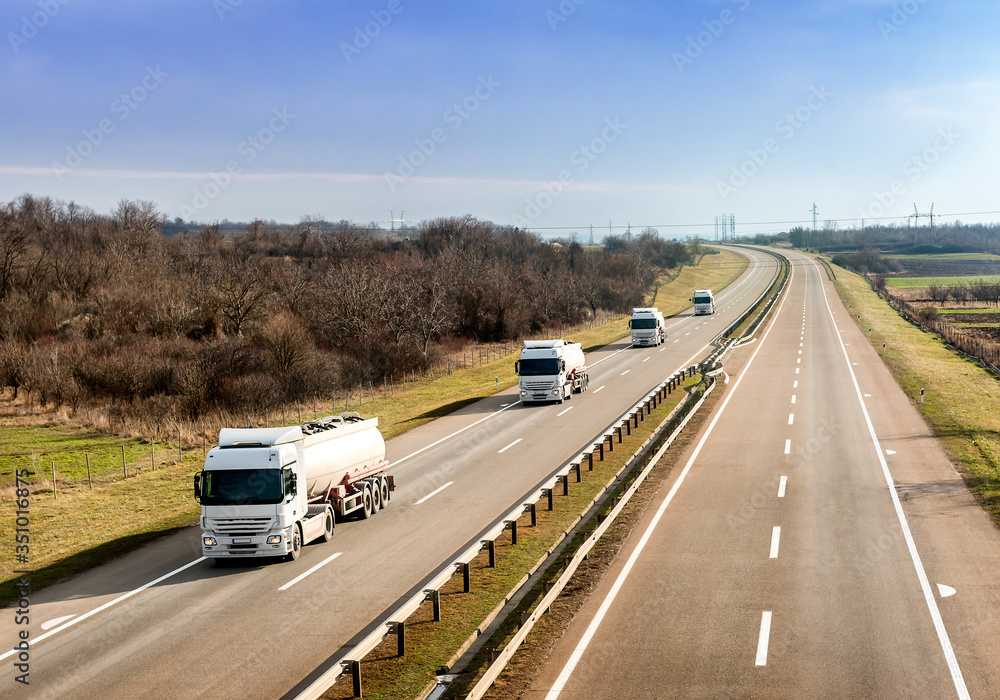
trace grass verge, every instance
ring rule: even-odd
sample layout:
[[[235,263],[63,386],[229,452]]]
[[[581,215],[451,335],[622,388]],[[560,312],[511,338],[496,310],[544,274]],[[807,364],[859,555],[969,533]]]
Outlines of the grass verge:
[[[544,499],[538,503],[536,527],[530,527],[530,515],[523,516],[518,524],[518,545],[512,545],[507,535],[496,542],[497,567],[488,569],[486,554],[482,554],[472,562],[472,591],[467,594],[462,591],[462,576],[455,576],[442,590],[441,603],[442,621],[433,623],[430,603],[425,603],[406,625],[406,656],[396,657],[396,639],[390,635],[362,664],[363,693],[366,698],[404,698],[417,696],[434,678],[434,672],[445,664],[460,646],[521,578],[540,560],[546,557],[553,544],[589,505],[595,495],[622,467],[638,447],[700,379],[698,375],[683,384],[684,391],[675,391],[662,403],[610,453],[606,452],[604,462],[595,461],[592,473],[584,467],[582,483],[570,482],[569,496],[555,495],[553,511],[546,511]],[[354,698],[351,676],[346,675],[322,697],[328,700]],[[529,593],[529,598],[540,597],[540,588]],[[551,580],[559,576],[558,570],[547,573]]]
[[[192,496],[191,475],[202,465],[207,445],[194,445],[183,450],[183,462],[179,462],[177,441],[156,441],[154,472],[149,440],[126,439],[84,431],[65,421],[36,416],[33,424],[18,424],[18,413],[11,409],[0,415],[4,436],[4,459],[0,471],[6,488],[0,489],[0,505],[12,515],[0,519],[0,538],[12,542],[15,534],[13,468],[28,466],[32,471],[30,568],[39,573],[31,578],[35,590],[131,551],[154,538],[197,523],[200,510]],[[496,352],[496,359],[435,379],[421,381],[387,399],[350,407],[366,416],[378,416],[384,437],[389,439],[495,392],[517,383],[513,368],[516,353]],[[749,264],[746,258],[727,250],[703,257],[699,267],[687,267],[656,290],[656,304],[667,314],[676,314],[688,305],[693,288],[720,289],[735,280]],[[626,319],[584,329],[568,336],[590,352],[628,335]],[[11,572],[16,567],[14,547],[0,549],[0,571]],[[0,583],[0,605],[14,599],[14,576]],[[51,461],[56,461],[58,498],[52,498],[52,481],[47,475]],[[95,481],[91,490],[86,480],[86,456],[90,455]],[[120,478],[123,443],[129,479]]]
[[[883,342],[886,349],[883,359],[903,389],[912,398],[918,396],[921,388],[925,388],[925,403],[914,402],[958,468],[966,483],[996,523],[1000,525],[1000,379],[977,362],[959,355],[934,334],[912,325],[874,293],[866,281],[857,274],[837,268],[837,287],[842,296],[849,294],[855,321],[863,329],[872,328],[870,342],[881,354]]]

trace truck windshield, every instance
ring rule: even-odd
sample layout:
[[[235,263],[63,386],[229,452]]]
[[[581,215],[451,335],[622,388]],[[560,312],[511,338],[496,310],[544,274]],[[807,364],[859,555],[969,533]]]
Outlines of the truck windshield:
[[[519,376],[532,376],[555,375],[559,373],[559,360],[556,358],[537,358],[533,359],[521,359],[519,362]]]
[[[709,296],[694,296],[694,304],[711,304],[713,299]]]
[[[217,470],[204,472],[201,501],[203,505],[220,505],[278,504],[282,502],[284,495],[282,472],[277,469],[247,469],[245,470]]]
[[[656,329],[656,318],[632,318],[632,329]]]

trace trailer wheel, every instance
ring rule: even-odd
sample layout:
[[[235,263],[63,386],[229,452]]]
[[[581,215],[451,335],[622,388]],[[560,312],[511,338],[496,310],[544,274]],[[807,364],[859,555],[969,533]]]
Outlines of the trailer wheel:
[[[381,496],[382,508],[386,507],[387,504],[390,499],[390,494],[388,482],[388,479],[383,476],[379,478],[379,487],[381,492]]]
[[[329,506],[326,510],[324,522],[324,530],[322,536],[323,542],[329,542],[332,540],[334,529],[334,518],[332,510]]]
[[[368,519],[373,513],[373,497],[370,485],[366,483],[363,490],[363,506],[360,514],[362,519]]]
[[[381,490],[377,480],[373,480],[370,484],[370,488],[372,495],[372,501],[373,505],[372,510],[373,514],[378,512],[382,508]]]
[[[302,546],[302,536],[300,526],[297,522],[293,529],[293,532],[291,546],[291,550],[288,555],[288,561],[294,561],[298,559],[300,555]]]

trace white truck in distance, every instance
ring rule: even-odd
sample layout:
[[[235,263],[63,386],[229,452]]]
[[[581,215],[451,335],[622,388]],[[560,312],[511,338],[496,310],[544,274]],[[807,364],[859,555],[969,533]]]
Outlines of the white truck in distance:
[[[639,347],[648,345],[655,346],[666,341],[666,328],[663,314],[655,307],[645,307],[641,308],[633,308],[632,317],[629,323],[632,345]]]
[[[519,376],[519,396],[523,403],[547,401],[556,401],[561,404],[565,399],[572,398],[572,393],[580,393],[588,389],[589,377],[586,370],[585,359],[581,344],[559,339],[557,340],[531,341],[526,340],[519,359],[515,364],[515,371]]]
[[[336,517],[356,513],[365,519],[387,505],[394,484],[391,476],[386,476],[385,442],[378,428],[378,418],[362,419],[358,414],[347,413],[296,426],[269,428],[221,429],[218,445],[209,451],[203,471],[194,477],[194,497],[201,503],[202,553],[207,558],[225,558],[286,556],[291,560],[298,559],[302,546],[316,539],[331,540]]]
[[[694,315],[715,314],[715,301],[711,290],[696,290],[694,296],[691,300],[693,303]]]

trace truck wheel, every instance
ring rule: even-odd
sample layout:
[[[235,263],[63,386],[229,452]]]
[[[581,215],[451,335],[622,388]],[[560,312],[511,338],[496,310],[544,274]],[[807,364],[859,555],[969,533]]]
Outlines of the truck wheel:
[[[322,536],[323,542],[329,542],[332,540],[334,529],[334,518],[332,510],[328,507],[325,514],[324,525],[324,530]]]
[[[298,559],[300,555],[302,546],[302,536],[300,526],[301,525],[297,524],[293,527],[293,531],[291,545],[291,550],[287,556],[289,561],[294,561]]]
[[[373,514],[378,512],[382,508],[381,490],[377,480],[373,480],[370,484],[372,495],[372,501],[373,505],[372,510]]]
[[[384,508],[387,504],[390,499],[390,494],[388,482],[388,479],[383,476],[379,480],[379,487],[381,491],[381,497],[382,507]]]
[[[363,490],[363,506],[360,514],[362,519],[366,519],[370,518],[374,511],[373,508],[373,500],[372,491],[370,485],[366,484]]]

